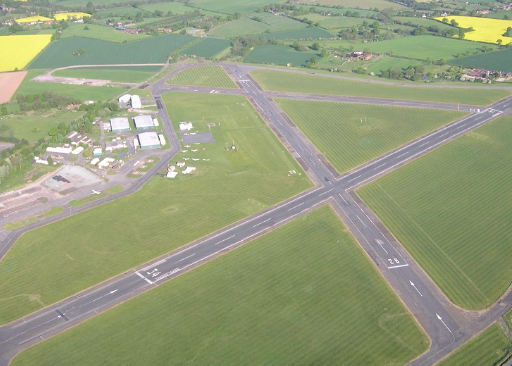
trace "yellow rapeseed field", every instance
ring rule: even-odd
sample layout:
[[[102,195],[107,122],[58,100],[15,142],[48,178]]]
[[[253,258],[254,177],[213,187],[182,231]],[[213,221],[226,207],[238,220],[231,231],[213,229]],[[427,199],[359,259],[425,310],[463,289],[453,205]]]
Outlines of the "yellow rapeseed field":
[[[63,20],[76,19],[81,19],[85,17],[91,17],[91,15],[86,13],[80,12],[65,12],[61,13],[56,13],[53,18],[59,21]]]
[[[446,17],[438,17],[434,19],[441,21],[445,18],[448,19],[448,23],[455,20],[460,28],[467,28],[471,27],[475,30],[467,33],[466,31],[464,39],[475,41],[490,43],[498,43],[498,39],[501,39],[503,46],[512,42],[512,38],[503,36],[508,27],[512,27],[512,20],[507,20],[475,17],[463,16],[448,16]]]
[[[16,22],[20,24],[23,24],[35,22],[41,22],[52,21],[52,19],[45,17],[37,15],[38,16],[34,16],[28,17],[15,19]]]
[[[40,35],[20,35],[0,36],[0,48],[3,52],[0,52],[0,72],[11,71],[17,69],[21,70],[51,42],[51,34],[42,34]]]

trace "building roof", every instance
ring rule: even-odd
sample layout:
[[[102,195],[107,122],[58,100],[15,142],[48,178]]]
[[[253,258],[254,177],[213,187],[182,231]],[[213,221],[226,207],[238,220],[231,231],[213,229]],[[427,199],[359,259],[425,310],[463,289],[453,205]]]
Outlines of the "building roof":
[[[141,115],[133,117],[134,124],[137,129],[150,128],[154,127],[152,116],[148,115]]]
[[[141,108],[142,106],[140,97],[137,95],[132,95],[131,98],[131,107],[134,108]]]
[[[131,129],[130,128],[128,118],[124,117],[120,117],[116,118],[113,118],[110,120],[111,128],[112,131],[127,130]]]
[[[146,132],[138,134],[138,138],[141,148],[148,147],[156,146],[160,146],[160,141],[158,136],[156,132]]]

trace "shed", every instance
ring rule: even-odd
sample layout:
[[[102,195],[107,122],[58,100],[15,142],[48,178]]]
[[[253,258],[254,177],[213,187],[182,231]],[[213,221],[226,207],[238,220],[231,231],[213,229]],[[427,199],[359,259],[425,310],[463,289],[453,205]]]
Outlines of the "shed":
[[[141,115],[133,117],[133,121],[137,130],[141,130],[152,129],[154,126],[153,120],[151,116],[149,115]]]
[[[160,141],[158,136],[156,132],[144,132],[139,134],[138,133],[138,138],[141,149],[156,148],[160,147]]]
[[[112,118],[110,121],[110,128],[112,132],[125,132],[130,131],[130,127],[129,123],[128,118],[124,117],[118,117],[116,118]]]
[[[137,95],[132,95],[131,98],[130,103],[132,108],[142,108],[141,100],[139,96]]]

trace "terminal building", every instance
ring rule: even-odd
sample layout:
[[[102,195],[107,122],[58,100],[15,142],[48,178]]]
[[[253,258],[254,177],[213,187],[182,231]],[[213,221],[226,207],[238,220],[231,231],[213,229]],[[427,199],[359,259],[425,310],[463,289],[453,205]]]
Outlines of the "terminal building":
[[[132,118],[135,126],[137,130],[144,130],[151,129],[154,127],[154,123],[151,115],[140,115]]]
[[[144,132],[137,135],[139,143],[141,149],[145,149],[158,148],[160,147],[160,140],[156,132]]]
[[[112,132],[125,132],[130,131],[130,127],[129,123],[128,118],[123,117],[119,117],[117,118],[112,118],[110,121],[110,128]]]

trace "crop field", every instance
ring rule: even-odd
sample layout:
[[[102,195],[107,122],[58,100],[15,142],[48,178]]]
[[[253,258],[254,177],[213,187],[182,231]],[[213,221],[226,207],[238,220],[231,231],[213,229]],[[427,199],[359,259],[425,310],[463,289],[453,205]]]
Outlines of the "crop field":
[[[141,82],[149,78],[159,71],[162,67],[154,66],[156,67],[134,67],[130,68],[126,67],[98,68],[78,68],[59,70],[53,73],[54,76],[97,79],[109,80],[117,82]]]
[[[324,28],[331,29],[349,28],[353,26],[357,26],[362,24],[367,19],[361,18],[350,17],[342,16],[326,16],[318,14],[312,13],[306,15],[305,18],[315,23]]]
[[[228,48],[231,44],[231,42],[227,40],[214,38],[205,38],[196,43],[195,43],[179,52],[182,54],[193,55],[200,57],[208,58],[212,58]]]
[[[265,32],[274,32],[291,31],[306,28],[306,24],[291,19],[283,16],[277,16],[265,13],[256,13],[255,20],[248,17],[244,17],[221,24],[211,30],[209,34],[215,36],[230,38],[240,35],[247,35],[252,34],[259,35]]]
[[[24,79],[28,71],[20,71],[18,72],[0,73],[0,104],[9,102],[12,96],[16,91]]]
[[[53,21],[51,20],[53,19],[42,16],[36,15],[37,16],[33,16],[20,18],[15,19],[16,22],[20,24],[26,24],[34,22],[42,22]]]
[[[163,97],[175,125],[180,121],[191,121],[199,131],[208,131],[208,123],[215,122],[221,124],[210,129],[217,142],[204,145],[206,150],[190,154],[211,160],[194,162],[198,172],[189,176],[180,175],[174,180],[157,177],[153,178],[136,193],[86,212],[24,234],[11,249],[0,263],[0,323],[10,321],[79,291],[144,262],[264,209],[310,187],[311,183],[290,155],[243,97],[214,94],[170,93]],[[226,152],[225,146],[234,142],[239,150]],[[297,174],[289,175],[290,170],[295,170]],[[130,225],[117,225],[120,221]],[[101,226],[102,230],[90,230]],[[57,238],[55,232],[61,233]]]
[[[38,35],[18,35],[0,36],[0,48],[2,51],[0,55],[0,72],[8,71],[21,70],[50,43],[51,38],[51,34],[42,34]]]
[[[396,147],[414,138],[424,134],[463,115],[459,112],[380,106],[333,103],[329,102],[301,101],[279,99],[278,103],[291,119],[308,137],[340,173],[351,169]]]
[[[74,65],[121,64],[130,63],[160,63],[166,61],[170,53],[184,46],[194,38],[192,36],[170,34],[166,35],[153,37],[123,44],[116,43],[87,38],[82,38],[76,37],[61,39],[51,43],[30,65],[31,68],[53,68]]]
[[[449,25],[441,22],[439,22],[433,19],[417,17],[394,16],[393,19],[400,22],[404,24],[411,24],[421,26],[425,28],[432,27],[430,26],[435,27],[439,29],[445,30],[453,28]]]
[[[92,38],[109,42],[116,42],[120,43],[125,41],[129,42],[139,40],[150,36],[143,34],[128,34],[114,29],[114,28],[106,26],[94,24],[86,24],[86,25],[78,23],[77,24],[71,23],[62,32],[61,38],[79,37]],[[83,28],[87,27],[87,29]]]
[[[483,55],[479,55],[464,57],[450,61],[451,65],[452,64],[458,65],[466,67],[481,68],[489,70],[499,70],[503,72],[512,72],[512,49],[505,49],[505,50],[489,53]]]
[[[188,364],[214,365],[315,364],[338,364],[340,360],[349,365],[403,365],[427,349],[428,343],[410,315],[389,288],[331,209],[325,206],[237,249],[54,338],[22,353],[13,360],[12,366],[34,365],[47,366],[97,364],[107,365]]]
[[[255,47],[253,51],[247,55],[244,59],[245,62],[260,63],[268,63],[272,64],[285,65],[289,64],[295,66],[301,66],[311,59],[315,54],[307,52],[298,52],[289,47],[277,45],[264,45]]]
[[[61,12],[63,13],[58,13],[54,14],[54,19],[58,20],[56,21],[66,20],[81,19],[91,17],[91,15],[87,13],[81,12]]]
[[[250,73],[263,88],[268,90],[312,93],[334,95],[361,96],[413,100],[437,101],[450,103],[465,103],[475,105],[486,105],[510,95],[507,91],[501,90],[476,87],[460,88],[430,88],[398,86],[368,82],[349,80],[338,78],[307,75],[290,72],[284,72],[269,70],[255,70]]]
[[[459,27],[464,28],[468,28],[472,27],[475,31],[466,32],[464,38],[468,40],[481,42],[494,43],[500,43],[498,40],[504,45],[512,43],[512,37],[503,36],[508,27],[512,27],[512,20],[497,19],[465,16],[448,16],[446,17],[442,17],[434,18],[440,21],[446,18],[450,23],[453,19],[457,22]]]
[[[506,353],[507,346],[510,344],[506,336],[502,330],[497,324],[493,324],[483,332],[465,344],[439,363],[438,366],[478,365],[498,365],[498,361],[500,361]]]
[[[326,30],[316,27],[308,27],[308,28],[279,32],[272,32],[263,34],[262,37],[269,39],[282,40],[313,40],[325,38],[331,38],[334,36]]]
[[[171,84],[204,86],[220,88],[238,88],[237,86],[227,74],[221,66],[211,65],[201,65],[188,68],[172,77],[169,81]]]
[[[362,0],[364,1],[356,0],[293,0],[292,2],[303,4],[319,5],[334,6],[339,6],[345,8],[376,9],[404,9],[405,7],[396,3],[384,0]]]
[[[29,70],[24,80],[14,95],[22,94],[26,95],[31,94],[41,94],[46,91],[50,91],[56,94],[67,96],[72,96],[82,101],[90,100],[101,101],[109,100],[122,94],[127,88],[115,87],[103,86],[105,87],[75,85],[44,82],[39,82],[31,81],[32,78],[44,72],[43,70]]]
[[[237,12],[243,14],[255,11],[260,8],[266,5],[272,4],[276,1],[272,0],[190,0],[190,5],[198,8],[218,12],[220,13],[233,14]]]
[[[508,183],[512,174],[510,140],[512,136],[512,117],[504,117],[464,136],[360,189],[360,195],[379,216],[391,231],[450,299],[459,306],[469,309],[483,309],[494,303],[510,285],[512,274],[510,259],[512,255],[512,229],[509,224],[512,216],[512,208]]]
[[[35,114],[19,115],[8,117],[4,117],[0,122],[0,136],[13,137],[20,139],[25,139],[30,142],[35,142],[41,138],[48,136],[48,132],[52,127],[56,127],[60,122],[67,124],[73,120],[77,119],[83,115],[83,112],[65,111],[56,111],[54,110]]]

